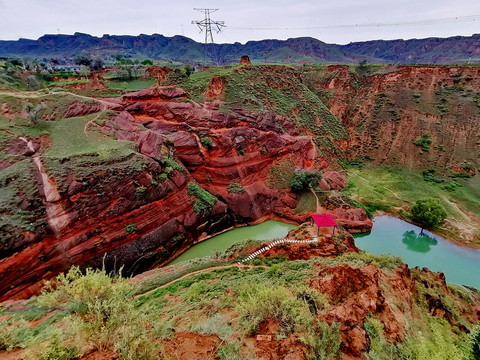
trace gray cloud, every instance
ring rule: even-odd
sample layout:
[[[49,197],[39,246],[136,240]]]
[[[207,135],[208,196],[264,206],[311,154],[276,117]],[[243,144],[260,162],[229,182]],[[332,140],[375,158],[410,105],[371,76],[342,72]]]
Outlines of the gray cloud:
[[[240,2],[213,0],[205,2],[195,0],[167,1],[151,0],[138,0],[134,2],[130,0],[21,0],[0,0],[0,6],[4,5],[0,14],[0,39],[37,38],[46,33],[57,33],[57,27],[63,33],[84,32],[99,36],[106,34],[122,34],[159,33],[169,36],[182,34],[201,42],[203,37],[195,26],[190,24],[191,20],[201,19],[202,14],[193,10],[194,7],[217,7],[221,10],[211,15],[214,19],[225,20],[227,27],[223,32],[215,36],[218,42],[243,42],[268,38],[286,39],[290,37],[309,36],[331,43],[344,43],[374,39],[418,38],[434,36],[444,37],[458,35],[470,35],[478,31],[478,22],[454,23],[420,26],[315,29],[309,30],[241,30],[237,27],[310,27],[365,23],[378,23],[427,19],[480,14],[479,0],[464,0],[460,3],[449,0],[398,0],[394,1],[376,0],[360,1],[354,0],[298,0],[294,2],[290,0],[244,0]]]

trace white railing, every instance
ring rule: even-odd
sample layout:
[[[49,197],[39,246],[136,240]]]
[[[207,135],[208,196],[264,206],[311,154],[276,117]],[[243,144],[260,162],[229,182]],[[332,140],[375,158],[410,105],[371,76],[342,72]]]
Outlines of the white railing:
[[[316,243],[319,241],[317,237],[315,237],[311,240],[302,240],[282,239],[276,240],[251,254],[249,256],[242,260],[237,263],[240,264],[252,260],[259,255],[266,251],[271,249],[276,246],[279,245],[286,243],[303,244]]]

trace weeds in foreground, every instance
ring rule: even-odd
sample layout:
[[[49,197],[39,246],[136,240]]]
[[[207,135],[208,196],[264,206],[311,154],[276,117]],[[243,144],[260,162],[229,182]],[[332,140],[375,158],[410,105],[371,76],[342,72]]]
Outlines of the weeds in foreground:
[[[133,284],[120,276],[110,276],[103,270],[97,270],[87,269],[85,275],[75,266],[68,273],[60,275],[54,282],[47,283],[44,291],[37,301],[39,305],[60,307],[68,310],[69,314],[56,326],[52,328],[53,335],[43,339],[37,339],[37,343],[30,352],[32,359],[72,359],[93,350],[104,350],[109,349],[119,353],[122,359],[131,360],[135,359],[142,360],[157,359],[161,354],[159,343],[154,341],[153,326],[151,322],[152,317],[148,312],[136,310],[132,298],[135,290]]]

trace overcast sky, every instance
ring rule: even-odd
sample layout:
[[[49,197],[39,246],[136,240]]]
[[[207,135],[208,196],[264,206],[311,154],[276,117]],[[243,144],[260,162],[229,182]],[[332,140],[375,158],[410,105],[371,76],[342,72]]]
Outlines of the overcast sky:
[[[311,27],[374,23],[399,22],[476,15],[480,14],[480,0],[340,0],[241,0],[237,1],[223,0],[178,0],[174,1],[154,0],[0,0],[0,40],[15,40],[21,37],[35,39],[44,34],[83,32],[99,36],[106,34],[127,34],[131,35],[159,33],[168,36],[181,34],[202,42],[204,37],[190,21],[202,19],[202,14],[192,9],[196,7],[221,8],[211,16],[215,20],[224,20],[227,26],[223,32],[215,36],[216,42],[229,43],[265,39],[286,39],[291,37],[310,36],[326,42],[344,44],[354,41],[362,41],[376,39],[421,38],[434,36],[443,37],[480,33],[480,16],[475,21],[463,22],[452,22],[431,25],[383,26],[352,28],[335,28],[300,30],[255,30],[237,29],[241,27],[282,27]]]

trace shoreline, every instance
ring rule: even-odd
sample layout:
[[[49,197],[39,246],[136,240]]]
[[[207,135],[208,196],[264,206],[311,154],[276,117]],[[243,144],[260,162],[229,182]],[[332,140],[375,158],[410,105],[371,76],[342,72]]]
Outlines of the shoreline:
[[[467,249],[476,250],[480,250],[480,245],[473,246],[469,246],[455,239],[449,238],[443,234],[444,233],[437,231],[441,229],[423,229],[435,235],[440,237],[446,241],[453,244]],[[420,227],[419,225],[414,223],[408,218],[406,218],[400,215],[401,214],[387,212],[379,210],[374,213],[374,218],[372,219],[373,221],[376,216],[388,216],[397,218],[410,224],[415,226]]]

